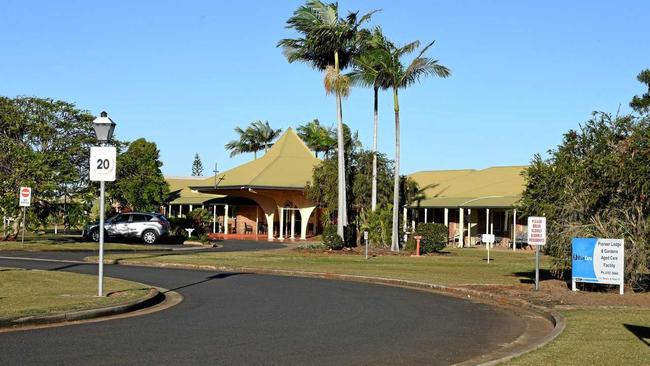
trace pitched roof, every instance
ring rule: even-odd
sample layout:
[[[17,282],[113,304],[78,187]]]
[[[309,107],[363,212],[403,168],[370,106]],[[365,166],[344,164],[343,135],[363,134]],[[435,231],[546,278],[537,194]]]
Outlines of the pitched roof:
[[[165,177],[165,179],[169,185],[170,189],[169,204],[202,204],[209,200],[224,197],[220,195],[202,193],[193,190],[189,187],[206,179],[205,177]]]
[[[520,198],[524,188],[525,182],[524,178],[521,174],[527,166],[507,166],[503,167],[492,167],[481,170],[465,170],[427,171],[415,173],[409,176],[416,181],[422,189],[431,185],[425,191],[425,199],[413,204],[414,206],[427,207],[495,207],[503,208],[512,207]]]
[[[298,136],[293,129],[289,128],[262,157],[218,174],[217,179],[219,188],[239,188],[243,187],[260,188],[293,189],[302,190],[306,184],[311,181],[313,169],[320,162]],[[205,188],[214,189],[214,176],[190,185],[198,189]]]

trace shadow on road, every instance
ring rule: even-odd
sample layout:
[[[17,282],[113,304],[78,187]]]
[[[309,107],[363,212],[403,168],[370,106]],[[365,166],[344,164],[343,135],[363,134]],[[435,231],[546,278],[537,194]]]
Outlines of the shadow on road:
[[[632,333],[647,346],[650,347],[650,327],[634,325],[627,324],[623,324],[626,329]]]
[[[233,272],[231,273],[219,273],[208,277],[203,280],[184,285],[176,287],[164,292],[165,293],[170,291],[174,291],[190,287],[197,285],[214,280],[220,279],[224,279],[232,276],[243,275],[247,275],[252,273],[238,272]]]

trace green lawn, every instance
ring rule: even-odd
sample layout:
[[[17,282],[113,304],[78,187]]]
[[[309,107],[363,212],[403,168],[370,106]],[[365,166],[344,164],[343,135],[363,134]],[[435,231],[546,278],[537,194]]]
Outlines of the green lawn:
[[[110,295],[103,297],[97,297],[97,276],[64,272],[0,268],[0,317],[13,317],[50,314],[55,313],[89,309],[121,304],[143,297],[149,292],[150,287],[142,284],[118,279],[106,278],[104,283],[105,293]]]
[[[567,326],[563,333],[555,340],[541,349],[510,361],[507,365],[528,365],[532,366],[545,365],[650,365],[650,309],[630,310],[611,309],[609,310],[574,310],[561,312],[567,322]]]
[[[444,284],[494,284],[513,285],[529,279],[534,270],[534,253],[521,251],[513,252],[505,250],[491,250],[491,263],[485,262],[486,252],[481,249],[460,249],[453,248],[442,254],[418,257],[386,255],[365,260],[363,256],[355,255],[298,252],[294,251],[212,253],[178,254],[109,254],[106,259],[136,261],[144,263],[168,263],[210,265],[235,269],[245,267],[306,271],[386,277]],[[542,259],[542,268],[548,268],[549,262],[547,258]]]
[[[0,241],[0,252],[5,251],[15,251],[19,250],[32,251],[85,251],[98,250],[98,243],[74,240],[63,238],[52,239],[42,238],[26,239],[23,246],[20,241]],[[109,243],[104,243],[104,250],[148,251],[165,249],[157,246],[133,244]]]

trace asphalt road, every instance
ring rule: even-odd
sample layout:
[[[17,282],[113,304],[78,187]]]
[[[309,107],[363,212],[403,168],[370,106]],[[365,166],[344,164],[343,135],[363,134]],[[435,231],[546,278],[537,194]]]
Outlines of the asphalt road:
[[[146,364],[179,365],[423,365],[456,363],[490,351],[497,346],[514,340],[525,330],[525,324],[521,319],[493,307],[429,293],[392,287],[327,280],[271,276],[263,275],[133,267],[110,265],[105,267],[106,276],[128,279],[175,290],[184,296],[184,301],[172,308],[142,316],[99,322],[0,334],[1,353],[0,365],[142,365]],[[25,261],[0,258],[0,266],[61,270],[96,274],[96,265]]]

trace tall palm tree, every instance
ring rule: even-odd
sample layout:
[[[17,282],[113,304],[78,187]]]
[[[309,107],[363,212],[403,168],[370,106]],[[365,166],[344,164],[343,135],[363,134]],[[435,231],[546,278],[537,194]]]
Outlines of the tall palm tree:
[[[390,86],[382,77],[380,60],[376,56],[375,51],[382,48],[388,48],[389,42],[384,35],[380,27],[376,27],[363,41],[361,47],[361,53],[353,59],[354,69],[348,76],[353,86],[372,87],[374,94],[373,115],[374,119],[373,128],[373,147],[371,202],[371,210],[375,211],[377,203],[377,151],[378,129],[378,99],[379,89],[388,89]]]
[[[358,53],[359,43],[359,30],[361,25],[370,19],[375,10],[358,18],[358,12],[350,12],[346,18],[339,18],[338,3],[325,4],[319,0],[308,0],[304,5],[295,10],[293,16],[287,20],[287,27],[296,30],[301,36],[300,38],[279,40],[278,46],[282,47],[286,58],[289,62],[300,61],[308,63],[315,69],[326,72],[325,79],[326,92],[335,94],[337,115],[338,185],[337,234],[344,238],[344,227],[347,223],[347,216],[343,130],[342,97],[346,96],[349,90],[349,80],[339,72],[348,66],[353,56]]]
[[[393,214],[392,238],[391,251],[399,251],[398,221],[399,209],[399,199],[400,177],[399,173],[400,159],[400,123],[398,90],[411,86],[425,76],[437,76],[443,78],[450,76],[450,71],[447,67],[440,65],[436,59],[429,58],[424,56],[425,52],[435,43],[433,41],[420,50],[417,56],[406,67],[402,61],[405,56],[417,50],[420,45],[419,40],[399,47],[390,42],[386,42],[385,46],[372,51],[372,57],[376,59],[380,72],[381,82],[389,85],[393,92],[393,96],[395,120],[395,148]]]
[[[319,152],[323,152],[325,156],[333,149],[337,142],[334,129],[320,125],[318,118],[311,121],[297,128],[298,134],[310,149],[314,151],[317,158]]]
[[[239,127],[234,129],[239,136],[237,140],[232,140],[225,145],[225,149],[230,150],[230,157],[244,153],[253,152],[255,160],[257,157],[257,152],[262,150],[267,151],[269,147],[273,145],[273,141],[278,138],[282,130],[271,128],[267,121],[257,120],[259,121],[252,122],[245,130]]]

